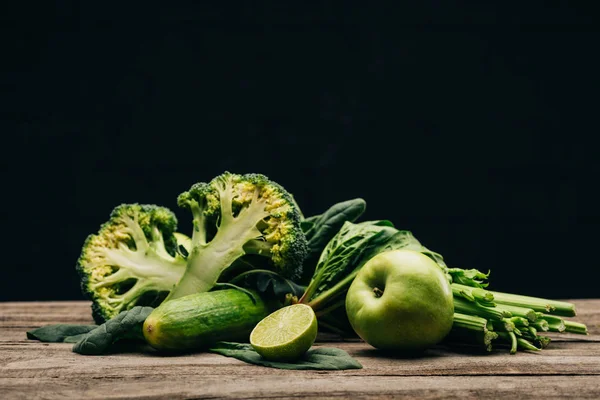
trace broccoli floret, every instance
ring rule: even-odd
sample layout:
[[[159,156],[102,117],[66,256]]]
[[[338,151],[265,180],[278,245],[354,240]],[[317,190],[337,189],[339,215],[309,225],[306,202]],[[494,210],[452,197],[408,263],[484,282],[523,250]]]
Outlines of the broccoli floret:
[[[288,278],[296,278],[300,276],[303,262],[307,254],[307,241],[300,227],[300,213],[291,196],[284,188],[260,174],[250,174],[242,175],[226,172],[207,183],[197,183],[178,197],[178,205],[188,209],[193,213],[193,230],[191,248],[185,273],[181,280],[167,299],[172,299],[199,292],[212,290],[222,273],[228,268],[246,257],[255,257],[248,265],[256,265],[256,258],[267,261],[266,267]]]
[[[77,265],[83,293],[92,300],[92,313],[95,321],[99,324],[137,305],[157,306],[178,282],[185,271],[186,261],[178,250],[179,245],[189,249],[189,237],[177,232],[177,218],[169,209],[153,205],[123,204],[113,210],[108,221],[101,226],[97,234],[90,234],[85,241]]]

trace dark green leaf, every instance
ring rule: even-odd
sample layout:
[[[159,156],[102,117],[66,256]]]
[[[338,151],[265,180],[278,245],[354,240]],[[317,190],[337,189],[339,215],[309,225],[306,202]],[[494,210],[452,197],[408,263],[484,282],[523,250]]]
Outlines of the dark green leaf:
[[[297,297],[301,296],[306,287],[301,286],[290,280],[283,277],[275,272],[267,270],[252,270],[242,273],[229,282],[245,288],[257,291],[263,299],[267,299],[276,300],[281,302],[285,301],[285,297],[288,293]]]
[[[74,352],[85,355],[95,355],[111,353],[121,340],[143,340],[142,326],[148,315],[152,312],[153,308],[149,307],[136,306],[129,310],[121,312],[115,317],[87,333],[81,340],[74,345],[73,350]]]
[[[366,207],[366,203],[362,198],[357,198],[335,204],[323,213],[303,219],[301,223],[301,227],[307,239],[309,251],[307,256],[304,262],[302,274],[298,282],[306,285],[312,277],[320,256],[327,244],[338,232],[346,221],[353,222],[359,218],[364,212]]]
[[[313,228],[315,224],[322,216],[321,214],[313,216],[303,219],[301,222],[301,227],[302,231],[306,234],[308,232]]]
[[[318,257],[332,237],[334,237],[346,221],[353,222],[364,213],[366,207],[366,203],[362,198],[357,198],[334,204],[321,215],[310,217],[304,220],[302,225],[309,245],[309,258],[313,256]]]
[[[330,241],[322,253],[307,291],[309,295],[308,300],[314,299],[321,293],[330,288],[359,268],[377,252],[381,251],[390,243],[394,244],[395,248],[405,247],[409,245],[421,246],[412,235],[406,235],[394,228],[390,221],[383,220],[381,221],[368,221],[356,224],[349,222],[345,222],[341,229]]]
[[[357,273],[367,261],[379,253],[391,250],[405,249],[417,251],[427,252],[434,256],[440,256],[428,250],[408,231],[401,231],[394,228],[390,221],[368,221],[357,224],[346,222],[335,237],[328,244],[322,254],[312,279],[300,301],[309,304],[320,311],[343,301],[345,294]],[[344,327],[333,327],[342,329]]]
[[[27,338],[31,340],[38,340],[44,342],[59,342],[74,343],[76,339],[81,337],[81,335],[86,334],[99,326],[97,325],[82,325],[60,324],[55,325],[50,325],[38,328],[27,332]]]
[[[335,348],[319,347],[310,350],[299,360],[295,362],[279,362],[266,360],[253,350],[251,344],[228,342],[219,342],[208,351],[234,358],[252,364],[275,368],[293,370],[332,370],[361,369],[362,365],[343,350]]]
[[[64,343],[73,343],[73,344],[77,343],[87,336],[88,333],[82,333],[77,335],[69,336],[64,338]]]
[[[402,249],[418,251],[422,251],[424,248],[418,240],[413,235],[410,231],[402,231],[394,229],[384,229],[381,234],[373,238],[368,249],[365,250],[361,256],[362,262],[363,264],[376,255],[385,251]]]

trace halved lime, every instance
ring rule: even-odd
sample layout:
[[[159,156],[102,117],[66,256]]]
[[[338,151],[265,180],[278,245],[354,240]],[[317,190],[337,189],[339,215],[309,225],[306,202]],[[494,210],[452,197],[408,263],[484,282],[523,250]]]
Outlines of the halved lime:
[[[250,335],[250,342],[255,351],[261,355],[264,359],[275,361],[292,361],[299,358],[310,349],[316,339],[318,328],[316,315],[310,306],[303,304],[294,304],[280,309],[272,313],[257,324]]]

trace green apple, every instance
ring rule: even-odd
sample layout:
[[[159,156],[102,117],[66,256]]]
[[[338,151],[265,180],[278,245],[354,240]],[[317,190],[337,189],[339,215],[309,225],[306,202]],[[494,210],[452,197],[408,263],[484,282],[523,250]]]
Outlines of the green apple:
[[[410,250],[392,250],[378,254],[367,262],[358,273],[348,291],[346,299],[346,309],[349,320],[356,333],[366,342],[376,348],[401,351],[421,351],[438,343],[448,334],[452,326],[454,309],[452,291],[449,283],[441,269],[433,260],[419,252]]]

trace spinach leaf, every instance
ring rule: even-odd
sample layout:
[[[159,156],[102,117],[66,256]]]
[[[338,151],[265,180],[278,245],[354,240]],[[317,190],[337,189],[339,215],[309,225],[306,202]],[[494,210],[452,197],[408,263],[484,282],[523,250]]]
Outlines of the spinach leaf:
[[[306,218],[302,221],[301,226],[308,242],[309,252],[308,259],[314,258],[316,261],[327,244],[337,233],[346,221],[353,222],[364,213],[366,207],[366,203],[362,198],[357,198],[337,203],[332,206],[322,214]]]
[[[254,290],[260,294],[261,298],[268,300],[273,300],[283,304],[290,301],[289,297],[299,297],[304,293],[305,287],[298,284],[272,271],[268,270],[257,269],[242,273],[231,280],[230,284],[238,285],[244,288]]]
[[[319,347],[309,350],[302,358],[295,362],[279,362],[266,360],[253,350],[251,344],[230,342],[219,342],[208,351],[215,353],[234,358],[252,364],[275,368],[293,370],[332,370],[361,369],[362,365],[354,359],[345,351],[337,348]]]
[[[391,222],[386,220],[380,221],[368,221],[356,224],[349,222],[345,222],[340,230],[330,241],[322,253],[310,283],[303,297],[303,301],[310,301],[316,298],[322,293],[339,283],[348,286],[362,265],[376,254],[387,249],[409,248],[419,250],[423,248],[416,238],[408,231],[400,231],[394,228]],[[341,294],[344,289],[340,287],[336,294]]]
[[[97,325],[82,325],[60,324],[55,325],[50,325],[42,327],[26,332],[28,340],[38,340],[42,342],[56,342],[75,343],[90,331],[98,327]]]
[[[413,235],[410,231],[397,230],[393,228],[391,229],[385,229],[383,233],[374,237],[369,246],[361,255],[360,266],[361,266],[374,256],[382,252],[391,250],[404,249],[409,250],[422,251],[425,249],[417,239]]]
[[[115,317],[87,333],[83,338],[74,345],[73,351],[83,355],[96,355],[110,353],[116,348],[120,341],[127,340],[144,340],[142,329],[143,324],[148,315],[152,312],[153,308],[149,307],[136,306],[129,310],[121,312]]]
[[[347,290],[359,270],[366,262],[377,254],[387,250],[404,249],[409,249],[417,251],[429,251],[408,231],[402,231],[395,229],[390,221],[383,220],[381,221],[368,221],[356,224],[349,222],[344,223],[337,235],[329,242],[322,253],[311,281],[299,302],[309,304],[316,311],[320,311],[326,308],[330,311],[342,305]]]
[[[334,204],[322,214],[317,215],[305,218],[301,221],[301,227],[308,241],[308,254],[303,264],[303,268],[301,276],[297,281],[302,284],[308,284],[312,277],[321,254],[327,244],[338,232],[346,221],[353,222],[359,218],[364,212],[366,207],[366,203],[362,198],[357,198]]]
[[[301,228],[305,235],[313,228],[317,220],[323,216],[320,213],[319,215],[311,216],[312,217],[303,218],[301,221]],[[308,241],[308,236],[307,239]]]
[[[368,221],[363,223],[355,224],[348,222],[344,223],[338,234],[334,236],[322,252],[309,288],[313,288],[312,293],[306,298],[309,300],[315,297],[338,282],[343,278],[348,276],[358,265],[361,256],[372,248],[372,244],[376,241],[381,243],[381,240],[377,240],[379,236],[389,237],[393,234],[391,224],[387,221]]]

